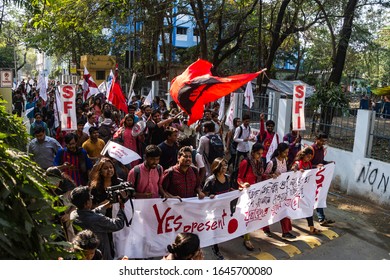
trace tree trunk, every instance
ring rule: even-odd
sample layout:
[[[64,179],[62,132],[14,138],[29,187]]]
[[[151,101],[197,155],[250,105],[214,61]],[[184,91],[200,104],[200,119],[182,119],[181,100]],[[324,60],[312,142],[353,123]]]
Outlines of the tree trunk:
[[[267,69],[267,73],[269,73],[274,61],[275,57],[276,57],[276,53],[282,42],[281,42],[280,38],[281,30],[285,13],[288,6],[291,0],[283,0],[279,10],[275,25],[275,27],[272,31],[271,45],[269,51],[269,52],[265,66]]]
[[[333,61],[332,70],[328,82],[336,85],[340,84],[341,79],[346,57],[350,39],[352,31],[353,21],[355,10],[359,0],[349,0],[346,6],[344,14],[344,21],[343,26],[340,32],[340,38],[339,43],[337,49],[336,56]]]
[[[207,60],[208,58],[207,36],[207,28],[206,21],[204,13],[204,8],[203,3],[201,0],[197,0],[195,1],[190,1],[190,5],[192,9],[196,20],[199,33],[200,41],[199,40],[200,48],[200,58]]]

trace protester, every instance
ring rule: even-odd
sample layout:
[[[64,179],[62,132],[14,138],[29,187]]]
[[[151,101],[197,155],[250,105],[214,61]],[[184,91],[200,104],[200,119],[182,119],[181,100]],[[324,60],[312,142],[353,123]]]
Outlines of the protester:
[[[253,184],[257,183],[263,180],[264,172],[264,167],[262,163],[261,156],[264,151],[264,147],[259,143],[255,143],[252,147],[251,152],[248,158],[246,158],[240,162],[238,170],[238,176],[237,181],[241,188],[249,188]],[[254,247],[250,240],[250,235],[245,233],[244,238],[244,245],[248,250],[253,251]]]
[[[85,133],[89,136],[89,128],[92,127],[97,127],[96,122],[96,115],[92,112],[88,112],[87,115],[87,121],[84,126],[83,131]]]
[[[103,111],[103,115],[104,119],[100,124],[98,131],[99,131],[99,137],[106,143],[111,139],[116,129],[116,126],[112,119],[112,113],[113,112],[105,110],[107,111]]]
[[[324,133],[319,133],[316,137],[315,141],[311,147],[312,147],[313,151],[313,157],[311,161],[313,168],[322,168],[324,164],[325,165],[329,163],[335,162],[333,161],[327,161],[324,159],[325,155],[325,150],[324,145],[326,144],[328,136]],[[319,222],[321,226],[327,226],[331,224],[335,223],[335,221],[331,219],[326,219],[325,215],[324,210],[323,208],[317,208],[316,211],[318,219]]]
[[[313,152],[312,148],[308,147],[306,147],[306,148],[302,150],[297,154],[295,163],[293,164],[292,169],[292,170],[296,171],[300,170],[302,172],[305,170],[311,169],[312,167],[311,159],[313,158]],[[321,232],[322,231],[314,227],[313,215],[310,215],[312,216],[306,218],[309,228],[309,234],[314,235],[320,234]]]
[[[108,200],[107,188],[111,186],[120,184],[121,180],[118,177],[113,162],[110,158],[106,157],[102,157],[93,167],[90,173],[90,181],[88,185],[91,189],[91,193],[93,196],[93,203],[92,208],[105,204]],[[106,215],[111,218],[111,209],[108,209]]]
[[[238,164],[240,161],[241,157],[242,157],[246,158],[250,149],[248,141],[256,142],[255,141],[254,137],[251,136],[250,117],[249,115],[244,115],[242,119],[242,123],[235,131],[234,135],[233,140],[238,143],[237,146],[236,150],[237,150],[235,162],[234,166],[238,168]]]
[[[160,157],[160,163],[164,170],[168,169],[170,167],[175,165],[177,161],[177,156],[179,148],[177,144],[178,132],[178,130],[172,127],[167,127],[164,132],[166,140],[159,144],[158,147],[161,149],[162,153]]]
[[[80,231],[74,238],[72,242],[72,249],[73,253],[76,253],[78,257],[79,255],[81,258],[81,260],[102,260],[103,257],[101,252],[98,248],[99,244],[99,241],[97,237],[92,231],[87,229],[87,230]]]
[[[241,121],[240,118],[234,118],[233,121],[233,128],[228,131],[225,136],[225,144],[226,142],[225,148],[225,152],[226,154],[230,154],[230,157],[228,163],[228,170],[230,166],[232,163],[233,167],[233,170],[236,170],[235,162],[237,151],[237,146],[238,142],[235,142],[233,138],[237,127],[241,125]]]
[[[76,132],[75,132],[78,138],[77,142],[77,146],[78,148],[82,147],[83,143],[87,140],[88,140],[89,136],[87,133],[83,132],[83,130],[85,122],[83,121],[78,121],[77,124],[77,128]]]
[[[82,148],[87,152],[88,156],[94,164],[101,156],[101,152],[105,146],[105,142],[101,139],[99,137],[99,132],[97,127],[90,127],[89,130],[89,139],[85,141],[82,145]]]
[[[119,128],[113,136],[113,141],[114,141],[135,152],[142,157],[144,148],[143,145],[144,145],[143,140],[144,139],[143,135],[133,136],[132,132],[135,124],[134,119],[134,115],[128,114],[121,120],[121,124]],[[127,165],[128,168],[131,168],[140,163],[140,160],[136,160]],[[126,176],[127,179],[127,173]]]
[[[274,132],[275,124],[275,122],[271,120],[267,120],[264,125],[264,114],[260,114],[260,132],[257,136],[257,142],[263,145],[264,149],[264,151],[262,157],[264,167],[268,163],[266,158],[274,137],[276,134],[276,140],[278,145],[279,143],[279,138],[278,134]]]
[[[193,197],[197,195],[199,199],[203,199],[205,195],[202,191],[201,182],[198,173],[198,169],[192,165],[192,151],[191,147],[186,146],[181,148],[178,153],[178,163],[174,166],[164,171],[164,175],[162,185],[160,192],[164,198],[179,198],[177,199]]]
[[[160,157],[162,153],[160,148],[155,145],[148,145],[145,150],[145,161],[131,169],[128,175],[127,181],[131,183],[135,190],[135,198],[159,198],[160,196],[159,191],[162,186],[163,172],[163,168],[159,165]]]
[[[149,119],[146,123],[146,124],[148,131],[148,136],[146,142],[147,144],[151,144],[158,145],[164,141],[165,139],[164,133],[165,129],[174,119],[175,118],[171,117],[165,120],[161,120],[161,115],[160,111],[156,110],[154,110],[151,114],[151,119]]]
[[[297,154],[301,149],[301,137],[298,131],[296,131],[292,130],[292,122],[290,125],[290,132],[286,134],[283,138],[283,142],[289,144],[289,151],[287,164],[289,170],[291,167],[295,160],[295,158]]]
[[[169,253],[168,255],[163,257],[163,260],[203,260],[204,258],[203,252],[200,248],[200,242],[199,238],[196,234],[190,233],[179,233],[175,239],[173,244],[166,246]]]
[[[65,141],[66,147],[58,151],[54,160],[54,165],[59,167],[61,171],[63,171],[69,175],[75,182],[77,186],[82,185],[86,185],[88,181],[88,175],[93,165],[92,161],[89,158],[86,151],[82,148],[77,148],[77,135],[73,133],[70,133],[65,136]]]
[[[30,141],[27,148],[27,153],[31,155],[33,159],[39,166],[45,170],[53,165],[54,158],[58,151],[62,148],[59,142],[55,139],[51,137],[46,136],[44,127],[38,125],[34,130],[34,134],[35,138]]]
[[[199,154],[203,155],[206,166],[206,178],[211,174],[210,165],[216,158],[224,156],[224,149],[223,142],[219,134],[215,134],[215,125],[212,121],[208,121],[203,123],[204,135],[200,137],[199,141],[199,145],[197,150]]]
[[[275,178],[281,174],[288,171],[287,163],[287,159],[289,152],[289,145],[285,143],[280,143],[277,148],[272,155],[271,159],[268,163],[266,168],[264,174],[271,176]],[[291,221],[288,217],[284,217],[280,222],[282,230],[282,238],[293,239],[297,237],[290,233],[292,229]],[[263,228],[264,233],[269,237],[271,236],[269,225]]]
[[[192,153],[192,164],[196,167],[198,168],[199,178],[203,184],[206,178],[206,164],[203,157],[197,150],[193,148],[192,143],[192,139],[190,138],[185,138],[179,141],[179,149],[183,148],[181,147],[189,146],[192,150],[191,155]]]
[[[78,209],[71,213],[71,219],[75,225],[80,227],[83,229],[88,229],[95,233],[100,241],[100,243],[98,247],[101,251],[105,260],[112,260],[113,258],[112,250],[113,250],[108,234],[120,230],[124,227],[126,217],[123,211],[124,205],[122,201],[119,202],[120,208],[115,218],[110,218],[104,215],[105,211],[112,206],[110,202],[108,202],[92,210],[92,196],[89,187],[85,186],[81,186],[74,189],[71,193],[71,203]]]
[[[43,117],[42,113],[38,112],[36,112],[34,118],[35,118],[34,122],[30,125],[30,135],[33,136],[34,136],[34,131],[37,126],[41,126],[43,127],[45,131],[45,135],[50,136],[50,133],[47,124],[43,121]]]
[[[227,174],[227,169],[228,165],[226,160],[220,157],[214,160],[211,166],[212,175],[207,178],[203,188],[203,192],[212,199],[217,195],[231,191],[230,187],[229,178]],[[225,258],[220,252],[218,244],[213,244],[212,250],[217,259],[222,260]]]

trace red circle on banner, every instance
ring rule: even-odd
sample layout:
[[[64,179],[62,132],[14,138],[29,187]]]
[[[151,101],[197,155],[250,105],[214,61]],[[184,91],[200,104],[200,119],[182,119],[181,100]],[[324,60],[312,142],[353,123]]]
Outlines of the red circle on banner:
[[[228,224],[228,233],[231,234],[235,232],[237,230],[238,226],[238,222],[237,220],[233,218],[233,219],[230,220]]]

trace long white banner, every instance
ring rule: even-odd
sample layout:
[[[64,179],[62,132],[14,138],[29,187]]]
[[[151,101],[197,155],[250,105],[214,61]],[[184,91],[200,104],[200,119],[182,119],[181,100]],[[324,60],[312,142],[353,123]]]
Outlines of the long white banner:
[[[277,178],[261,182],[253,185],[249,188],[242,191],[234,191],[219,195],[212,199],[206,198],[202,200],[195,198],[183,199],[181,203],[178,199],[169,199],[165,201],[161,199],[134,199],[134,212],[132,225],[114,233],[114,238],[116,257],[127,256],[131,258],[157,257],[165,255],[167,245],[172,243],[179,232],[193,232],[199,236],[201,243],[201,248],[230,240],[279,221],[283,218],[299,219],[311,216],[316,207],[326,207],[326,198],[333,175],[335,165],[331,163],[320,169],[314,169],[303,172],[290,172],[282,174]],[[132,217],[132,208],[128,201],[125,207],[126,218]],[[114,214],[119,210],[116,203],[113,209]]]

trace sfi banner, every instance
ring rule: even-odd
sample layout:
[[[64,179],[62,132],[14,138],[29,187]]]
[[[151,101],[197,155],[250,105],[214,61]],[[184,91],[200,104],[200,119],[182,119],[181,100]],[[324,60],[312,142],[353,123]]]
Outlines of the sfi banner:
[[[76,104],[76,85],[60,85],[59,88],[61,103],[62,107],[61,118],[61,130],[66,131],[73,131],[77,130]]]
[[[305,130],[305,118],[304,111],[306,87],[305,85],[294,85],[293,100],[292,121],[293,127],[292,129],[296,131],[300,131]]]

